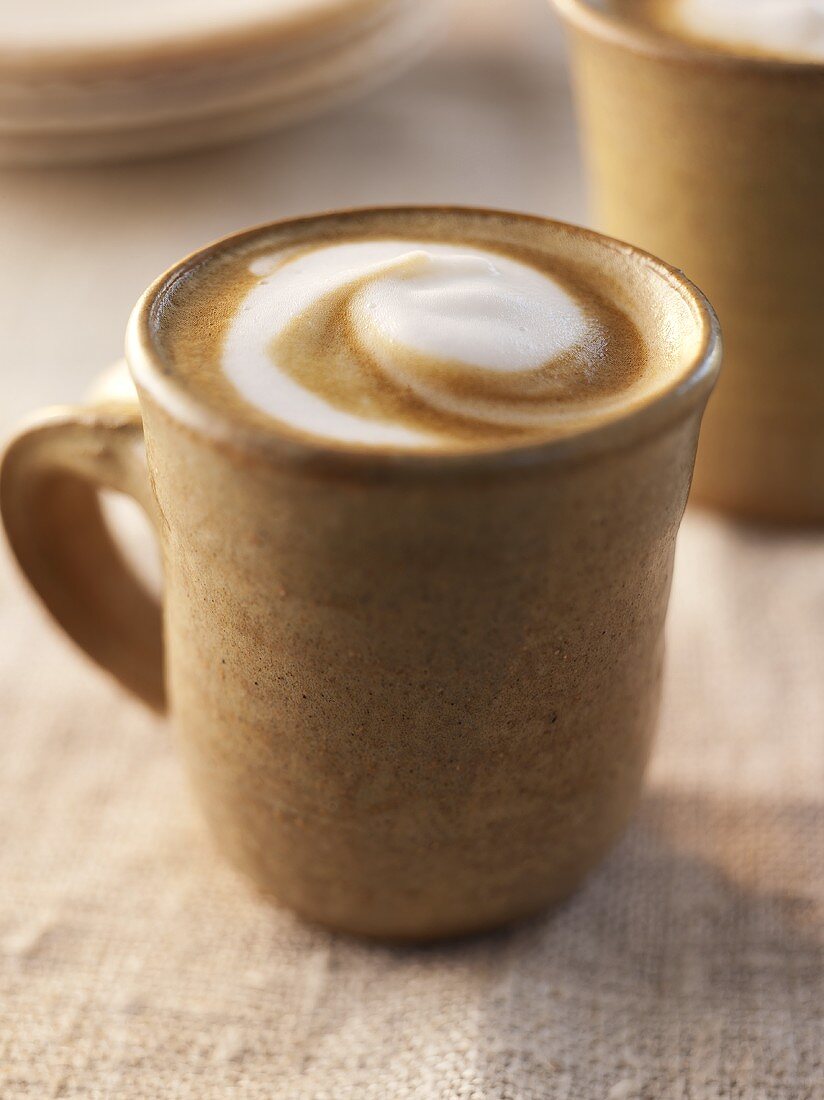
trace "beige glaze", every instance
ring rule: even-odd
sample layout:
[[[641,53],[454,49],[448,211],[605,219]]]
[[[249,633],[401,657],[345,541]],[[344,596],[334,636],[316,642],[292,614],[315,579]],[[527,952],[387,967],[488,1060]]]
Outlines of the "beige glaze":
[[[586,0],[555,0],[569,27],[596,221],[601,229],[652,251],[682,269],[706,291],[717,310],[725,338],[725,372],[706,414],[696,469],[694,495],[700,501],[751,517],[790,522],[824,522],[824,137],[824,65],[750,57],[681,40],[629,16],[628,2],[615,6],[628,15],[598,13]]]
[[[317,445],[225,419],[161,373],[147,325],[154,303],[192,258],[151,287],[132,316],[127,353],[139,393],[140,413],[122,400],[45,414],[22,429],[5,454],[0,489],[4,523],[20,563],[62,625],[104,665],[148,701],[172,712],[194,788],[220,848],[266,892],[304,915],[339,929],[380,937],[423,939],[482,930],[534,912],[573,890],[623,829],[637,801],[658,711],[664,622],[676,535],[688,492],[701,413],[716,375],[720,350],[713,316],[702,296],[676,273],[641,253],[588,232],[525,216],[466,213],[554,250],[645,288],[650,324],[666,325],[683,354],[667,388],[624,416],[566,439],[469,455],[369,453]],[[94,486],[112,486],[137,496],[156,524],[165,562],[164,658],[151,604],[114,562],[94,514]],[[420,214],[404,210],[373,215],[401,226]]]

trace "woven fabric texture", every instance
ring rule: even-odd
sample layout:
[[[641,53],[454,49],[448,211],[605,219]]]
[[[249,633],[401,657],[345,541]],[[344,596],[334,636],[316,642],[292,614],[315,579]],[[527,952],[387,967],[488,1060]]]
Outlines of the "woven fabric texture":
[[[0,1086],[1,1097],[258,1098],[293,1100],[663,1100],[814,1100],[824,1095],[824,811],[820,801],[824,764],[824,560],[819,540],[760,535],[696,514],[683,530],[669,632],[669,672],[662,726],[644,804],[626,838],[580,893],[560,910],[526,926],[466,943],[422,950],[390,949],[337,938],[264,904],[214,855],[188,798],[169,730],[81,662],[33,605],[4,561],[0,605],[4,747],[0,787]]]

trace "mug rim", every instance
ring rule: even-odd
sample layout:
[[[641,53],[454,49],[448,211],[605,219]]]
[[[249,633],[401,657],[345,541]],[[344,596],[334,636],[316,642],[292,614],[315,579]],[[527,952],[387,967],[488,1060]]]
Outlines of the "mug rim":
[[[660,431],[710,396],[721,365],[722,346],[720,326],[715,311],[703,292],[676,268],[641,249],[587,228],[537,215],[485,207],[446,205],[406,205],[349,208],[261,223],[220,238],[188,254],[156,278],[142,294],[131,313],[126,332],[125,358],[139,396],[142,390],[175,421],[221,448],[278,462],[325,468],[404,472],[517,468],[569,461],[612,450],[617,451]],[[601,247],[619,252],[650,269],[687,303],[700,336],[697,350],[662,389],[643,398],[629,410],[560,437],[464,451],[409,450],[404,448],[338,442],[277,429],[276,422],[271,430],[224,416],[163,369],[152,338],[150,322],[153,308],[172,281],[221,250],[271,230],[302,226],[366,214],[403,217],[418,214],[469,215],[531,222],[589,239]]]
[[[658,56],[674,61],[747,70],[769,74],[824,77],[824,61],[812,58],[772,57],[764,54],[738,53],[723,48],[679,38],[653,28],[635,24],[612,11],[595,7],[591,0],[548,0],[564,21],[572,27],[614,45],[645,55]]]

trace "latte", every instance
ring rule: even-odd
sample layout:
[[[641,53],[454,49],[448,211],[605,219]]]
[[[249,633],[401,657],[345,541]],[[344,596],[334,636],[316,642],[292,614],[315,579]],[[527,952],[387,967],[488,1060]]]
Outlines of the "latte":
[[[623,17],[708,47],[720,47],[735,53],[801,60],[824,60],[824,0],[600,0],[594,6],[615,12]]]
[[[315,233],[282,226],[259,230],[209,252],[206,260],[172,283],[161,299],[155,330],[166,370],[181,384],[212,405],[261,426],[344,445],[430,450],[464,450],[566,435],[617,415],[661,382],[660,369],[652,372],[631,304],[618,301],[606,276],[601,279],[556,247],[512,239],[457,212],[417,216],[413,225],[385,211],[380,216],[317,219]]]
[[[404,940],[464,935],[528,916],[568,895],[615,841],[637,804],[658,710],[666,613],[676,535],[687,497],[702,411],[719,367],[720,344],[712,310],[680,273],[631,246],[541,218],[479,210],[403,209],[329,214],[246,232],[192,255],[154,282],[131,314],[126,351],[140,406],[114,399],[46,411],[23,425],[0,462],[0,511],[13,551],[59,622],[109,671],[156,708],[169,703],[193,786],[219,846],[265,893],[307,917],[351,933]],[[99,488],[131,493],[156,524],[163,565],[163,614],[124,565],[99,517]],[[498,443],[554,429],[565,411],[590,426],[608,401],[621,417],[570,439],[524,451]],[[400,431],[406,447],[493,445],[473,454],[391,450]],[[310,432],[339,446],[301,445],[283,435]],[[351,437],[387,448],[354,450]],[[307,401],[315,418],[299,419]]]
[[[824,523],[824,416],[822,300],[824,296],[822,188],[824,165],[824,6],[823,0],[554,0],[569,27],[595,223],[605,232],[635,243],[684,270],[706,291],[718,312],[725,336],[725,370],[703,423],[692,491],[696,499],[758,520]]]

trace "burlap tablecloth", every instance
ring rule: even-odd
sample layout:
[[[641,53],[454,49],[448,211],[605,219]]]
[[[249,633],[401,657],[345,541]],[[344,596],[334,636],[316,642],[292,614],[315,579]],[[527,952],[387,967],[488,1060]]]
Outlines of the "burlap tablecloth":
[[[552,916],[489,938],[423,950],[393,950],[337,938],[261,903],[213,854],[185,790],[170,732],[79,658],[30,600],[5,552],[0,558],[0,1097],[223,1098],[306,1100],[812,1100],[824,1096],[824,809],[824,536],[772,534],[689,513],[682,533],[669,627],[669,670],[661,730],[644,803],[628,836],[577,897]],[[101,364],[117,356],[127,308],[149,277],[192,245],[245,223],[299,210],[367,201],[469,201],[526,208],[582,220],[568,93],[552,23],[539,2],[522,12],[509,0],[496,11],[490,0],[459,20],[460,32],[415,73],[363,104],[276,138],[184,161],[65,173],[7,173],[0,178],[1,426],[35,404],[79,394]]]

